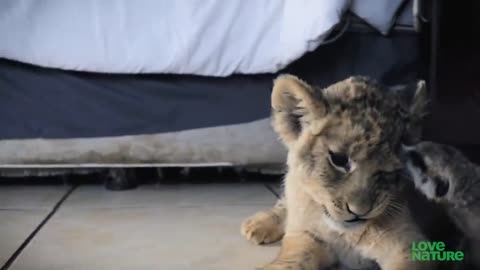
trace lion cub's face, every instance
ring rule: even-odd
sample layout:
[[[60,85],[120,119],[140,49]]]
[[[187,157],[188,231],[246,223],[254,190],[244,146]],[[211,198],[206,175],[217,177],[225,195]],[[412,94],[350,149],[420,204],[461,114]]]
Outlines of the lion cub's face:
[[[413,98],[413,102],[407,103],[400,99],[397,93],[383,88],[367,78],[353,77],[333,85],[323,91],[315,90],[304,82],[293,76],[285,75],[276,79],[272,93],[273,127],[289,150],[288,166],[298,177],[297,181],[320,206],[329,224],[336,228],[345,229],[358,226],[390,210],[390,214],[396,209],[395,200],[396,189],[394,183],[397,177],[396,172],[403,167],[395,154],[400,142],[416,122],[422,110],[425,96],[424,84],[420,83]]]

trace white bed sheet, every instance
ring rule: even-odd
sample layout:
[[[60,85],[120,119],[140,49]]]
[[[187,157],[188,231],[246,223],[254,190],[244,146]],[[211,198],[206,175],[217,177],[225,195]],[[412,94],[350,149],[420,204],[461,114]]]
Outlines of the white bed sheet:
[[[235,73],[250,74],[276,72],[309,51],[317,48],[340,19],[348,4],[347,0],[151,0],[1,0],[0,5],[0,57],[42,66],[72,70],[112,73],[167,73],[215,76],[227,76]]]
[[[380,32],[381,34],[386,35],[388,34],[395,22],[396,17],[397,13],[404,3],[410,0],[351,0],[351,6],[350,10],[355,14]]]

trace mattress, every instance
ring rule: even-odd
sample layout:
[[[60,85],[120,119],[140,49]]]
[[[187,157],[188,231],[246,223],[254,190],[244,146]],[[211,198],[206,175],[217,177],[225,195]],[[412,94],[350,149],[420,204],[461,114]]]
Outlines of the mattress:
[[[184,74],[221,77],[237,74],[275,73],[327,41],[332,29],[340,23],[345,10],[347,9],[384,35],[389,33],[399,14],[403,25],[413,25],[412,0],[321,0],[261,0],[183,0],[179,1],[161,0],[132,1],[128,0],[1,0],[0,8],[0,57],[45,67],[90,72],[135,74],[139,73]]]
[[[278,71],[307,52],[316,49],[339,21],[347,6],[348,0],[261,0],[183,0],[179,1],[163,0],[145,0],[141,1],[121,0],[1,0],[0,7],[0,57],[42,66],[72,70],[111,73],[166,73],[214,76],[227,76],[235,73],[242,74],[270,73]]]

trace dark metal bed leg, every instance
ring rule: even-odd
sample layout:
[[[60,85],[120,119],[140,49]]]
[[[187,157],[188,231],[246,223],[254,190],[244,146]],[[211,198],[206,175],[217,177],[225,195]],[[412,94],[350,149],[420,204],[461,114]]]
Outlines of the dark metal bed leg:
[[[118,191],[132,189],[138,186],[138,181],[135,175],[134,169],[113,168],[108,170],[105,176],[105,185],[106,189],[114,191]]]

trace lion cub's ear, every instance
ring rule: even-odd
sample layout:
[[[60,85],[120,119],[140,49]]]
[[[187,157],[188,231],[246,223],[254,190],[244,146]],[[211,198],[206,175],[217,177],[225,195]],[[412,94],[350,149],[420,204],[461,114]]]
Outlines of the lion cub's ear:
[[[414,96],[410,108],[410,115],[411,115],[415,118],[423,118],[427,112],[426,109],[428,102],[428,95],[425,81],[422,80],[418,82],[417,83]]]
[[[320,93],[316,93],[310,85],[296,77],[292,75],[285,74],[280,76],[275,79],[271,98],[272,112],[272,124],[274,129],[287,147],[296,141],[303,129],[317,119],[326,115],[326,104]]]
[[[403,106],[405,111],[408,115],[408,119],[407,128],[403,137],[402,142],[408,144],[413,144],[417,142],[421,139],[422,123],[423,118],[427,113],[428,95],[425,81],[421,80],[414,85],[395,86],[390,89],[396,96],[401,102]]]

